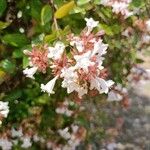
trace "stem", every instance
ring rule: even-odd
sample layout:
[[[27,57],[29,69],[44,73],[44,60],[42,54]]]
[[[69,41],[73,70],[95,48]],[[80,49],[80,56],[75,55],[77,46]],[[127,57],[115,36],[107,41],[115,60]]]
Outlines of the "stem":
[[[59,33],[59,27],[57,21],[57,20],[54,15],[54,13],[57,9],[55,5],[54,4],[54,0],[49,0],[49,3],[52,9],[53,13],[53,18],[52,16],[54,24],[56,30],[59,35],[60,35]],[[60,36],[57,38],[61,39],[61,37]]]

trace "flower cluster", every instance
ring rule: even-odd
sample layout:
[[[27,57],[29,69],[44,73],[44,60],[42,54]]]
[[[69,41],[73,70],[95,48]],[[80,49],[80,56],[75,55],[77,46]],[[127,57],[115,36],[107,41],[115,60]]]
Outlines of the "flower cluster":
[[[74,121],[64,127],[64,126],[59,128],[55,130],[55,138],[53,138],[54,136],[52,132],[49,132],[54,130],[51,128],[47,129],[47,133],[49,133],[49,137],[46,137],[46,138],[41,135],[35,130],[31,127],[30,120],[31,122],[30,118],[29,120],[24,119],[26,120],[22,121],[20,125],[16,127],[9,128],[0,134],[0,147],[4,150],[9,150],[13,148],[13,146],[21,146],[19,147],[23,149],[27,149],[29,148],[34,144],[45,147],[45,149],[60,150],[75,150],[85,138],[86,133],[86,129],[85,128],[81,126],[76,124]],[[59,105],[60,106],[56,108],[56,113],[63,116],[64,115],[73,118],[73,113],[76,113],[77,109],[75,107],[77,106],[75,102],[71,101],[66,98],[64,102],[58,102]],[[79,111],[83,111],[81,110],[79,109]]]
[[[103,55],[107,53],[106,52],[108,45],[103,43],[101,36],[105,33],[101,31],[95,34],[91,31],[97,26],[99,22],[92,19],[85,18],[86,24],[86,28],[81,32],[80,36],[76,36],[73,34],[68,35],[67,40],[68,38],[68,45],[66,45],[60,41],[56,42],[54,47],[46,46],[45,45],[38,48],[38,46],[34,46],[31,52],[29,51],[25,51],[26,54],[29,55],[30,61],[32,68],[26,68],[23,72],[27,77],[34,78],[33,76],[38,70],[45,73],[47,68],[51,68],[54,78],[46,84],[41,84],[41,90],[48,93],[49,95],[54,93],[53,90],[57,79],[62,79],[62,87],[67,89],[67,93],[71,93],[74,92],[78,93],[79,98],[82,98],[83,95],[88,93],[89,90],[96,90],[100,93],[108,93],[109,88],[113,85],[113,81],[109,80],[105,80],[106,76],[104,72],[104,68],[102,65],[104,59]],[[70,54],[72,55],[67,56],[67,52],[65,51],[66,47],[70,47]]]
[[[133,15],[133,12],[129,11],[128,6],[129,8],[129,4],[133,1],[131,0],[101,0],[101,3],[102,5],[112,7],[112,11],[117,14],[120,14],[126,18],[127,18],[132,15]]]

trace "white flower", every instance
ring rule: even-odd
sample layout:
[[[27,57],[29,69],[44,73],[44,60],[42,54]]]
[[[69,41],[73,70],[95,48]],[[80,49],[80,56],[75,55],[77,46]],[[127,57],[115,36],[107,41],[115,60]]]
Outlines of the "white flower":
[[[21,127],[18,131],[13,128],[11,130],[12,137],[19,137],[23,136],[22,129]]]
[[[33,67],[31,68],[25,68],[27,69],[23,70],[23,74],[27,75],[25,76],[33,79],[34,79],[33,75],[35,74],[38,68],[39,67]]]
[[[86,25],[88,29],[87,36],[93,29],[93,28],[97,26],[99,22],[98,21],[94,21],[94,19],[92,18],[87,19],[89,18],[85,18],[86,24]]]
[[[71,78],[72,79],[73,77],[74,81],[77,77],[78,79],[77,73],[75,71],[75,67],[71,67],[67,68],[63,68],[61,71],[61,75],[59,75],[65,79],[70,79]]]
[[[70,93],[77,89],[79,85],[77,84],[77,80],[78,76],[76,72],[75,73],[75,68],[73,67],[69,67],[71,68],[63,68],[62,70],[61,77],[65,78],[64,79],[62,82],[62,86],[63,88],[67,88],[67,93]]]
[[[80,40],[80,38],[76,37],[70,42],[71,47],[72,46],[76,46],[77,50],[80,52],[82,52],[84,50],[83,41]]]
[[[13,145],[11,144],[13,143],[7,140],[8,139],[0,138],[0,146],[2,149],[3,150],[11,150]]]
[[[72,79],[64,79],[62,82],[62,86],[63,88],[67,88],[67,92],[68,94],[74,91],[78,91],[79,87],[79,85]]]
[[[71,135],[68,130],[70,129],[67,127],[64,129],[59,129],[58,132],[60,135],[61,136],[65,139],[67,140],[71,138]]]
[[[61,77],[65,78],[64,79],[62,82],[62,86],[63,88],[67,88],[67,92],[68,94],[74,91],[76,91],[78,94],[80,99],[84,94],[87,94],[87,88],[86,84],[84,87],[81,87],[78,83],[78,76],[76,72],[75,71],[75,67],[69,67],[71,68],[66,68],[62,69]]]
[[[49,48],[48,58],[51,58],[55,60],[60,59],[64,51],[65,47],[65,45],[61,42],[57,42],[55,45],[55,47],[49,47],[48,50]]]
[[[125,16],[125,18],[129,17],[129,16],[133,15],[133,12],[129,12],[128,9],[129,4],[124,2],[117,2],[117,1],[113,3],[112,6],[113,9],[111,10],[117,14],[120,13]]]
[[[43,92],[47,92],[50,96],[50,94],[54,94],[55,92],[54,93],[53,89],[55,85],[55,83],[58,78],[58,76],[56,76],[56,77],[49,81],[46,85],[42,84],[41,85],[41,89]]]
[[[9,112],[9,109],[8,102],[6,102],[0,101],[0,114],[4,117],[6,118]]]
[[[90,60],[91,56],[91,51],[89,51],[81,55],[75,55],[74,57],[76,61],[76,63],[75,68],[78,69],[82,68],[85,72],[88,72],[88,68],[89,66],[93,66],[95,63]]]
[[[107,51],[106,51],[108,47],[108,44],[104,44],[101,39],[100,40],[95,42],[94,45],[94,50],[92,52],[92,56],[95,56],[93,55],[98,54],[100,56],[101,56],[107,53]]]
[[[71,125],[71,127],[73,131],[73,133],[76,133],[78,131],[79,127],[80,126],[75,125]]]
[[[97,77],[96,77],[92,79],[90,83],[90,88],[91,90],[95,88],[96,89],[100,92],[98,93],[108,93],[109,87],[113,85],[114,83],[114,82],[110,80],[106,81],[104,79]]]
[[[26,149],[27,148],[31,147],[32,146],[31,139],[30,137],[26,136],[27,137],[22,137],[22,142],[23,142],[21,146],[21,147]]]
[[[118,101],[122,100],[123,97],[119,94],[113,91],[111,91],[108,93],[108,97],[107,100],[110,101]]]

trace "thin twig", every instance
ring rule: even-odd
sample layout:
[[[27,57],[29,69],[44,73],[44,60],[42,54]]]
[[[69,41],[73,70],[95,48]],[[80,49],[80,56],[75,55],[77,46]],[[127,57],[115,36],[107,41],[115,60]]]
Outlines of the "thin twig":
[[[54,24],[56,30],[59,35],[60,35],[59,33],[59,27],[57,21],[57,20],[54,15],[54,13],[57,9],[55,5],[54,4],[54,0],[49,0],[49,2],[53,12],[53,17],[52,15]],[[61,37],[60,36],[57,38],[61,39]]]

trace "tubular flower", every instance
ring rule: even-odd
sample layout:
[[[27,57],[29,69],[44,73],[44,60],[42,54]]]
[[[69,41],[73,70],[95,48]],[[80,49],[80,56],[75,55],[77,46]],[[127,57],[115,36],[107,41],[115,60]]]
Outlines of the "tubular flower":
[[[41,89],[43,92],[47,92],[50,96],[50,94],[54,94],[55,92],[54,93],[53,89],[55,85],[55,83],[58,78],[58,76],[56,76],[56,77],[49,81],[46,85],[42,84],[41,85]]]
[[[23,74],[27,75],[25,76],[33,79],[34,79],[34,76],[33,76],[36,72],[38,69],[38,67],[34,67],[30,68],[25,68],[27,69],[23,70]]]

